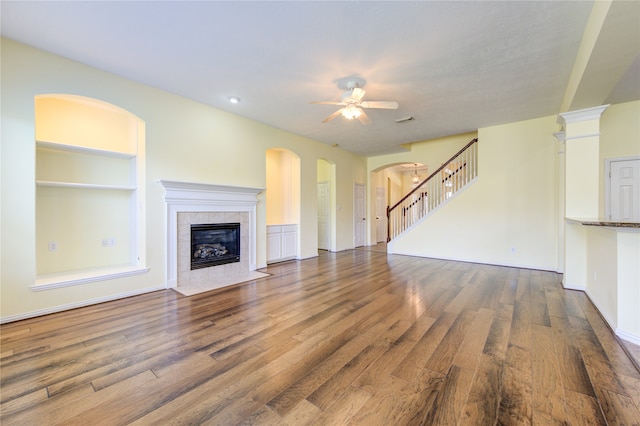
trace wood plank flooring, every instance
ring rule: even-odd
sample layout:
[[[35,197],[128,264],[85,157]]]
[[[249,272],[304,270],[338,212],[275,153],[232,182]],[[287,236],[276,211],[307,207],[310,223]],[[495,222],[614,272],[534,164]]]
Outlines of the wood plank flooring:
[[[563,290],[557,273],[392,255],[374,250],[353,250],[337,253],[322,252],[318,258],[271,265],[265,270],[271,277],[190,297],[167,290],[0,326],[1,425],[149,425],[153,424],[270,425],[516,425],[582,424],[640,425],[640,374],[584,293]]]

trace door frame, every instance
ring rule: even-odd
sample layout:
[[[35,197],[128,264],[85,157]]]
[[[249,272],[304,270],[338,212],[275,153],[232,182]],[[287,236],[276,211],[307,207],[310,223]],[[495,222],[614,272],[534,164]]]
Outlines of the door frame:
[[[386,208],[384,208],[388,205],[386,201],[385,187],[376,187],[375,191],[376,191],[375,211],[376,217],[376,239],[375,243],[386,242],[387,238],[386,213]],[[378,210],[378,206],[380,202],[383,207],[383,211],[379,214]],[[378,236],[379,232],[378,232],[382,226],[382,234]],[[382,223],[382,225],[379,224]]]
[[[353,244],[354,248],[364,246],[366,245],[366,185],[364,184],[354,183],[353,195],[353,218],[354,222],[353,239]],[[356,196],[356,191],[360,188],[362,192],[362,203],[361,208],[362,214],[358,216],[358,200]],[[359,242],[356,239],[356,231],[359,223],[361,223],[362,229],[362,244],[358,246]]]
[[[329,181],[317,181],[317,189],[321,186],[326,186],[328,192],[328,196],[326,200],[326,211],[328,212],[326,221],[325,234],[327,248],[319,247],[318,249],[330,251],[331,249],[331,234],[332,220],[330,212],[331,212],[331,186]],[[320,211],[320,198],[318,197],[318,211]],[[318,246],[320,245],[320,236],[318,232]]]
[[[604,215],[606,219],[610,219],[611,215],[611,163],[615,162],[626,161],[640,160],[640,156],[631,156],[627,157],[620,157],[608,158],[604,159],[604,173],[603,171],[604,179]]]

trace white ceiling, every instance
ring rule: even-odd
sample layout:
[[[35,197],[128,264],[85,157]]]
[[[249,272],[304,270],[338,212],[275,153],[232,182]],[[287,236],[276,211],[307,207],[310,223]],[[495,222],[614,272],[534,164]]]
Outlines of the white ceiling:
[[[17,2],[1,1],[1,31],[3,36],[275,127],[366,156],[401,151],[401,144],[471,131],[487,126],[558,114],[594,1],[418,1],[414,2],[322,1],[299,2],[205,1]],[[590,106],[640,99],[640,38],[633,28],[640,28],[639,1],[630,1],[611,22],[610,37],[600,37],[596,52],[602,53],[588,70],[576,98]],[[338,108],[330,105],[310,105],[310,101],[339,100],[341,93],[337,83],[352,75],[365,80],[366,100],[396,100],[401,106],[396,110],[366,110],[373,123],[368,126],[339,117],[323,125],[321,121]],[[237,106],[227,102],[232,95],[243,99]],[[410,116],[416,119],[398,125],[394,120]],[[611,61],[617,61],[615,73],[608,72]],[[603,89],[601,81],[604,75],[609,80]],[[620,37],[629,41],[620,47]]]

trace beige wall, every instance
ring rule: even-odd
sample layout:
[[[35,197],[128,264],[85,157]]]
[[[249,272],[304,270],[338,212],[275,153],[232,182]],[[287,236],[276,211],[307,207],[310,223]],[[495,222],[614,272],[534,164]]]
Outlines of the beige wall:
[[[616,229],[574,225],[568,225],[569,237],[578,242],[584,251],[576,253],[573,260],[577,267],[572,271],[574,287],[584,289],[598,309],[618,335],[637,344],[640,340],[640,267],[637,262],[640,257],[640,234],[637,230],[620,228]],[[599,156],[599,177],[598,216],[604,217],[605,208],[604,185],[606,181],[604,164],[606,159],[640,156],[640,100],[611,106],[605,110],[600,119]]]
[[[163,288],[165,280],[165,205],[159,179],[267,188],[267,151],[274,148],[287,149],[300,159],[300,257],[305,258],[317,255],[316,183],[318,178],[317,160],[321,158],[330,162],[335,179],[335,218],[332,247],[339,251],[353,247],[353,183],[369,184],[368,217],[372,217],[375,187],[387,178],[372,177],[371,172],[382,170],[385,166],[405,162],[426,163],[431,171],[476,135],[470,134],[413,144],[408,152],[368,159],[146,86],[7,40],[2,38],[2,93],[1,208],[0,283],[2,320],[12,319]],[[35,281],[35,135],[34,96],[52,93],[71,94],[96,98],[121,107],[143,120],[146,127],[146,241],[148,274],[38,292],[29,289]],[[552,134],[560,129],[553,116],[480,129],[477,134],[479,138],[479,174],[477,182],[392,246],[396,253],[553,270],[558,270],[559,225],[557,144]],[[638,102],[609,107],[602,117],[601,157],[638,155]],[[266,265],[266,196],[264,192],[259,197],[257,266]]]
[[[617,313],[618,309],[617,297],[618,293],[617,250],[617,232],[603,228],[595,227],[580,227],[586,234],[586,263],[585,290],[589,296],[596,304],[604,317],[615,331],[618,323]]]
[[[636,101],[627,103],[612,105],[606,109],[602,115],[600,120],[599,159],[600,174],[599,199],[599,216],[604,218],[604,181],[604,164],[606,159],[625,157],[640,156],[640,101]]]
[[[393,252],[403,254],[550,270],[557,270],[558,196],[557,173],[557,149],[553,133],[559,130],[554,116],[480,129],[478,133],[478,181],[432,214],[429,219],[417,225],[414,231],[396,239],[392,246]]]
[[[266,152],[266,159],[267,163],[266,172],[266,189],[265,193],[266,201],[266,219],[267,225],[290,224],[299,224],[300,198],[299,184],[300,180],[300,163],[299,158],[287,150],[275,149],[271,149]]]
[[[640,343],[640,312],[638,308],[640,304],[640,267],[637,262],[640,257],[640,233],[633,229],[609,228],[590,226],[571,225],[575,232],[579,232],[583,241],[584,253],[577,253],[583,256],[584,262],[582,274],[584,290],[614,331],[623,338],[637,344]]]
[[[367,205],[369,217],[375,217],[375,186],[383,187],[390,197],[392,205],[401,199],[411,188],[410,176],[392,171],[390,167],[400,164],[411,163],[417,163],[427,166],[429,175],[436,170],[446,161],[473,139],[477,137],[477,133],[473,132],[424,141],[420,141],[405,145],[406,151],[387,155],[376,156],[367,158],[367,165],[369,172],[369,185],[368,189],[369,201]],[[368,234],[367,240],[370,244],[375,238],[375,221],[369,221],[367,230]],[[418,172],[422,175],[426,173]],[[425,175],[423,178],[429,177]]]
[[[1,314],[3,320],[43,313],[156,289],[165,286],[165,204],[159,179],[266,188],[266,151],[272,148],[285,148],[300,158],[300,204],[301,258],[317,256],[316,189],[317,175],[316,170],[317,158],[323,158],[334,164],[338,181],[336,198],[340,208],[336,218],[336,248],[342,250],[353,247],[353,184],[366,182],[365,160],[359,156],[143,85],[83,65],[6,39],[2,39],[1,54],[2,91],[1,212]],[[36,279],[35,256],[35,135],[34,98],[42,94],[73,94],[101,100],[125,109],[141,119],[146,125],[146,241],[148,274],[37,292],[30,290]],[[266,265],[266,199],[264,191],[259,197],[257,216],[257,265]]]

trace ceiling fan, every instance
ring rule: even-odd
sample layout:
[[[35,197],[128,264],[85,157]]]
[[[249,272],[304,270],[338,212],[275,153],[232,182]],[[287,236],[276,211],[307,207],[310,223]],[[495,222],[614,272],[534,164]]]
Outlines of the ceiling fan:
[[[361,123],[366,125],[372,122],[362,108],[397,109],[399,104],[394,101],[362,101],[366,91],[361,88],[362,84],[354,80],[350,80],[345,83],[346,90],[343,94],[340,102],[323,101],[321,102],[310,102],[313,104],[325,104],[343,106],[321,122],[325,123],[340,115],[349,120],[358,118]]]

